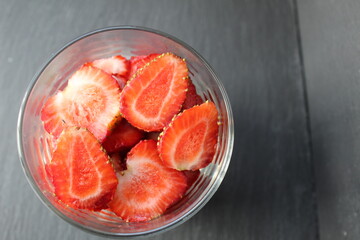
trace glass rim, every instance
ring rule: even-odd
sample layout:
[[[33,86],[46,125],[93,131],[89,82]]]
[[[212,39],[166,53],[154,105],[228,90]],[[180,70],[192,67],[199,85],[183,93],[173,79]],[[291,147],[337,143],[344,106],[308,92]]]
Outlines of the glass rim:
[[[93,234],[104,237],[130,237],[147,236],[166,231],[171,229],[179,225],[192,217],[201,209],[202,209],[215,193],[219,187],[227,171],[230,162],[233,149],[234,137],[234,129],[233,116],[230,101],[223,85],[208,62],[194,49],[189,45],[173,36],[161,31],[145,27],[126,25],[120,25],[101,28],[88,32],[79,36],[68,42],[51,56],[34,76],[26,89],[25,94],[21,103],[17,124],[17,148],[22,168],[28,182],[37,196],[45,206],[66,222],[80,229]],[[188,50],[198,58],[205,66],[215,81],[221,93],[221,95],[224,101],[227,115],[228,127],[223,131],[227,131],[229,138],[226,144],[226,149],[224,152],[224,162],[221,166],[215,180],[210,182],[208,189],[203,198],[194,205],[194,207],[187,212],[181,217],[163,226],[146,231],[133,233],[112,233],[104,231],[91,227],[83,225],[73,220],[60,211],[54,206],[49,201],[35,182],[26,161],[22,141],[22,131],[23,119],[26,105],[30,95],[38,79],[50,63],[60,54],[66,49],[75,43],[83,39],[96,34],[115,30],[134,30],[147,32],[156,34],[169,39],[179,44]]]

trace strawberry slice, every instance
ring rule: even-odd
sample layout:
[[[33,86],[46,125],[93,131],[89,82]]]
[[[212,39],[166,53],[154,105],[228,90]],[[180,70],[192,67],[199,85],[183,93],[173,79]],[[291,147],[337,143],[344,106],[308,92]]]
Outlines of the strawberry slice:
[[[167,53],[159,55],[152,60],[142,68],[137,71],[132,80],[130,80],[121,93],[120,102],[120,107],[122,115],[134,126],[145,131],[157,131],[162,129],[170,122],[174,115],[180,111],[181,106],[185,99],[186,95],[186,91],[188,84],[188,70],[185,61],[179,57],[171,53]]]
[[[130,67],[129,76],[130,78],[135,74],[137,70],[145,66],[145,64],[149,62],[156,57],[160,55],[161,54],[149,54],[151,55],[136,56],[132,56],[129,61],[130,63]]]
[[[176,170],[165,167],[158,154],[155,140],[143,140],[134,147],[127,155],[127,170],[117,174],[119,183],[113,199],[109,204],[111,210],[124,220],[128,222],[140,222],[150,220],[159,216],[172,204],[181,198],[186,188],[186,179],[183,173]]]
[[[70,78],[66,87],[63,91],[59,91],[56,95],[48,99],[41,112],[41,119],[44,123],[44,128],[51,134],[58,137],[63,129],[67,126],[77,126],[86,128],[95,135],[98,140],[102,142],[112,129],[114,125],[120,118],[120,89],[118,84],[110,75],[99,69],[91,66],[83,66],[76,72]]]
[[[108,155],[103,151],[101,146],[97,139],[90,132],[83,128],[74,127],[70,127],[65,129],[59,137],[57,147],[54,152],[52,160],[49,165],[56,196],[62,201],[72,207],[82,209],[99,210],[107,207],[107,205],[112,198],[117,185],[117,179],[113,168],[109,161]]]
[[[120,55],[116,55],[118,56],[113,56],[108,58],[104,58],[95,60],[89,64],[102,70],[109,74],[121,77],[127,77],[129,72],[129,69],[130,65],[128,60],[122,56]]]
[[[204,102],[201,97],[197,94],[196,89],[194,85],[190,79],[189,81],[188,90],[186,94],[186,98],[183,104],[182,108],[183,110],[188,109],[196,105],[199,105],[203,103]]]
[[[207,101],[199,106],[198,105],[184,111],[173,119],[173,120],[160,136],[159,145],[158,147],[161,158],[166,166],[179,170],[197,170],[207,166],[212,160],[215,153],[215,147],[217,142],[218,130],[218,113],[216,107],[212,102]]]
[[[111,134],[104,140],[103,145],[103,146],[108,153],[111,153],[123,150],[127,148],[130,148],[137,144],[144,136],[144,132],[130,125],[124,118],[115,128]]]

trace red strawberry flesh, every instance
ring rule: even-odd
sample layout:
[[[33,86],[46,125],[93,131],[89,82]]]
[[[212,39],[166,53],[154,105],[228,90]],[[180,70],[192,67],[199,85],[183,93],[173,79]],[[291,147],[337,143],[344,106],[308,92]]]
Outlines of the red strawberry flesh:
[[[99,210],[107,207],[108,202],[111,200],[117,185],[117,179],[114,170],[109,161],[109,157],[102,149],[100,144],[94,136],[90,132],[85,129],[76,127],[70,127],[65,129],[59,137],[56,150],[54,152],[52,161],[49,165],[56,196],[65,203],[75,208],[95,210]]]
[[[149,54],[151,55],[138,56],[134,56],[130,58],[130,66],[129,77],[131,78],[137,71],[138,70],[145,66],[145,64],[149,62],[156,57],[160,55],[161,54]]]
[[[112,133],[104,140],[103,145],[103,146],[108,153],[111,153],[123,150],[123,149],[130,148],[137,144],[144,136],[144,132],[136,128],[131,125],[124,119],[122,119],[120,123],[116,126]]]
[[[189,81],[188,90],[186,94],[186,98],[183,104],[182,108],[183,110],[188,109],[196,105],[199,105],[203,103],[204,102],[201,97],[197,94],[196,89],[196,88],[192,82],[193,81]]]
[[[111,210],[124,220],[130,222],[138,222],[147,221],[157,217],[163,213],[169,206],[181,198],[186,188],[186,178],[183,173],[169,168],[165,167],[160,159],[157,151],[156,142],[153,140],[144,140],[139,143],[128,153],[127,160],[127,170],[117,174],[119,183],[113,200],[109,204]]]
[[[152,60],[143,68],[136,72],[135,76],[130,80],[121,93],[120,104],[121,114],[134,126],[145,131],[157,131],[162,129],[171,121],[172,117],[180,111],[181,106],[185,99],[188,82],[188,71],[185,62],[180,58],[170,53],[166,53],[158,56]]]
[[[69,79],[67,87],[50,98],[45,104],[41,113],[41,118],[47,131],[56,137],[58,137],[63,129],[68,126],[75,126],[87,128],[100,142],[107,136],[115,124],[120,118],[119,104],[120,92],[119,86],[115,79],[108,74],[96,68],[89,66],[83,66]]]
[[[215,105],[211,102],[206,102],[202,104],[186,110],[177,116],[169,125],[160,136],[159,147],[160,156],[166,166],[179,170],[197,170],[207,166],[212,160],[215,153],[215,149],[217,141],[218,131],[218,113]]]
[[[116,76],[120,76],[127,77],[129,70],[129,61],[121,55],[116,55],[118,56],[113,56],[108,58],[104,58],[95,60],[91,63],[90,62],[91,65],[100,69],[104,71],[109,74],[111,74]]]

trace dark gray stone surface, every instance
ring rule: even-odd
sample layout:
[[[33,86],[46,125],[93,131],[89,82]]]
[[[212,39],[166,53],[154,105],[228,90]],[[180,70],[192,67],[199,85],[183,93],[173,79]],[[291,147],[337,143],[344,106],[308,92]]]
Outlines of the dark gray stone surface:
[[[360,187],[360,147],[360,110],[360,33],[359,29],[360,25],[360,1],[354,0],[335,1],[325,0],[306,1],[298,1],[302,43],[308,93],[313,151],[313,156],[315,168],[320,238],[329,240],[350,239],[356,240],[360,238]]]
[[[85,0],[70,1],[40,0],[24,1],[18,0],[10,1],[0,0],[0,111],[2,140],[0,144],[1,159],[0,178],[0,239],[100,239],[65,223],[43,206],[27,183],[19,162],[16,147],[16,122],[21,99],[32,77],[52,53],[77,36],[100,27],[116,25],[139,25],[154,28],[178,37],[193,47],[208,60],[222,80],[231,100],[235,121],[235,142],[232,160],[227,174],[220,188],[211,201],[194,217],[179,227],[152,239],[272,239],[277,240],[316,239],[317,233],[315,202],[313,185],[312,162],[309,149],[310,140],[307,129],[307,120],[296,21],[296,11],[293,1],[268,0],[210,1],[203,0],[193,1],[121,1],[109,0],[105,1]]]

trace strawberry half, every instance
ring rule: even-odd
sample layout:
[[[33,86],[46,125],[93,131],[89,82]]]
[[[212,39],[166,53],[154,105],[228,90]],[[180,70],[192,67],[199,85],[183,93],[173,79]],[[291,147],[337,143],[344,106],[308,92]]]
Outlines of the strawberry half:
[[[186,95],[186,91],[188,84],[188,70],[185,61],[179,57],[169,53],[165,53],[156,57],[142,68],[138,70],[132,79],[130,80],[121,93],[120,102],[120,107],[122,115],[134,126],[145,131],[157,131],[162,129],[170,122],[174,115],[180,111],[181,106],[185,99]]]
[[[181,198],[187,186],[186,179],[183,173],[176,170],[165,167],[158,154],[155,140],[144,140],[139,143],[128,153],[126,162],[127,164],[127,170],[117,174],[119,183],[113,199],[109,204],[111,210],[124,220],[128,222],[138,222],[150,220],[159,216],[172,204]]]
[[[160,139],[158,145],[160,156],[166,166],[179,170],[197,170],[207,166],[212,160],[215,153],[215,149],[217,141],[218,131],[218,113],[215,104],[208,101],[200,105],[193,107],[184,111],[176,117],[173,120],[160,136]]]
[[[160,55],[161,54],[149,54],[151,55],[137,56],[132,56],[129,61],[130,63],[130,67],[129,76],[130,78],[135,74],[137,70],[145,66],[145,64],[149,62],[156,57]]]
[[[90,66],[83,66],[77,71],[70,78],[66,87],[63,91],[59,91],[56,95],[48,99],[41,112],[41,119],[47,132],[58,137],[63,129],[68,126],[76,126],[86,128],[95,135],[100,142],[107,136],[112,129],[114,125],[120,118],[120,89],[118,84],[115,79],[100,69]]]
[[[120,123],[116,126],[112,133],[107,137],[106,138],[103,143],[103,146],[108,153],[111,153],[123,150],[123,149],[130,148],[137,144],[144,136],[144,132],[136,128],[131,125],[124,119],[122,119]]]
[[[116,55],[118,56],[113,56],[108,58],[104,58],[95,60],[89,64],[102,70],[109,74],[121,77],[127,77],[129,72],[130,65],[128,60],[122,56],[120,55]]]
[[[199,105],[203,103],[204,102],[201,97],[197,94],[196,89],[194,85],[190,79],[189,81],[188,90],[186,94],[186,98],[183,104],[182,108],[183,110],[188,109],[196,105]]]
[[[63,130],[58,140],[57,147],[54,152],[52,160],[49,166],[51,173],[56,196],[65,203],[75,208],[83,209],[98,210],[105,208],[112,198],[117,185],[117,179],[113,168],[109,161],[108,155],[103,151],[101,146],[97,139],[90,132],[85,129],[76,127],[70,127]]]

